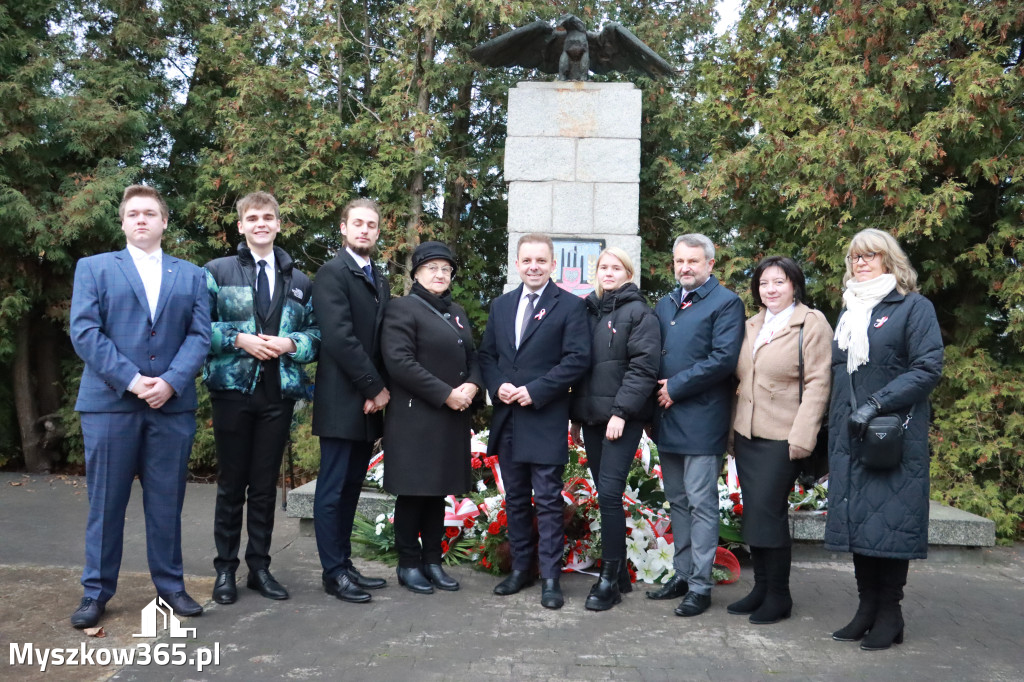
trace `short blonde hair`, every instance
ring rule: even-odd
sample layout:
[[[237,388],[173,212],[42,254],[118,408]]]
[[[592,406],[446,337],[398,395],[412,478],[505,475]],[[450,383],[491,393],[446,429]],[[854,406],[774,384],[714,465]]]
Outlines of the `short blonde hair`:
[[[867,228],[854,235],[846,251],[846,272],[843,279],[843,287],[854,277],[853,265],[850,259],[851,254],[855,252],[859,254],[873,252],[882,257],[882,263],[886,272],[895,275],[897,283],[896,288],[903,295],[918,291],[917,273],[911,264],[908,257],[895,238],[888,233],[879,229]]]
[[[527,233],[520,237],[517,244],[517,260],[518,258],[518,254],[523,244],[528,243],[538,243],[547,245],[551,254],[553,260],[554,258],[554,246],[553,241],[548,235],[540,233]]]
[[[612,246],[605,249],[600,253],[596,262],[599,268],[601,260],[607,255],[615,258],[619,260],[628,274],[631,281],[634,276],[635,269],[631,259],[627,253],[621,248]],[[595,280],[595,292],[598,297],[602,297],[604,292],[599,279]]]

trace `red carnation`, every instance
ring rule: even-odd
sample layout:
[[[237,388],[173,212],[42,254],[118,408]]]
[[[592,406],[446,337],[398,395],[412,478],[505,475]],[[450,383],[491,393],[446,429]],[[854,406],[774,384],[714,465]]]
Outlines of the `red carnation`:
[[[468,518],[464,520],[463,525],[466,529],[472,528],[475,524],[474,525],[474,521],[472,518]]]
[[[638,448],[635,453],[634,459],[638,459],[636,460],[642,459],[642,453],[641,449]]]
[[[499,510],[496,519],[499,524],[503,526],[507,525],[507,513],[503,510]]]
[[[458,536],[460,532],[459,528],[450,526],[446,528],[446,536],[449,538],[454,538]]]
[[[578,462],[580,466],[586,466],[588,461],[586,457],[586,456],[581,454],[578,459]]]
[[[739,504],[741,500],[739,492],[734,492],[729,494],[729,497],[731,501],[735,504]]]
[[[491,522],[488,528],[488,532],[492,535],[495,535],[499,533],[501,529],[501,527],[498,522]]]
[[[441,545],[442,553],[442,554],[446,554],[449,550],[449,543],[446,541],[442,541]]]
[[[733,512],[738,516],[742,516],[743,512],[743,505],[741,504],[735,504],[733,508]]]
[[[471,458],[471,465],[473,469],[477,469],[482,468],[483,465],[479,458],[473,457],[475,458]]]

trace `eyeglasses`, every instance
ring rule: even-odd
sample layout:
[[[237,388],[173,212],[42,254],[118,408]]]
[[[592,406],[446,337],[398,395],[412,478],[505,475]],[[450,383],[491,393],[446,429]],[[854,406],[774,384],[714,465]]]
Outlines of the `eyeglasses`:
[[[865,263],[871,263],[877,255],[875,252],[868,252],[866,253],[846,256],[846,260],[851,264],[855,264],[859,261],[863,261]]]
[[[432,275],[435,275],[439,272],[446,276],[450,277],[453,272],[453,268],[449,266],[428,265],[424,268]]]

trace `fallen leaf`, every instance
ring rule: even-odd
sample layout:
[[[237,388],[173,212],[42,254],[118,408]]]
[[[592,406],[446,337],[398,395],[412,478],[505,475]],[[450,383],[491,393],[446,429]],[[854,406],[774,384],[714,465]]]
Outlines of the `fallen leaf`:
[[[104,630],[102,626],[99,627],[87,628],[82,631],[87,636],[100,638],[104,638],[106,636]]]
[[[22,486],[23,484],[22,482],[18,481],[11,481],[10,480],[9,485],[14,486]]]

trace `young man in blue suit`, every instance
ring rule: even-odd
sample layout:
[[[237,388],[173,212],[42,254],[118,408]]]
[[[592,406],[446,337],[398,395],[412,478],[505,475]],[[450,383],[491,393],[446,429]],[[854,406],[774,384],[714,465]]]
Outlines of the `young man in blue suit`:
[[[493,301],[478,358],[494,407],[488,455],[498,455],[506,492],[506,507],[513,573],[493,589],[496,595],[513,595],[534,582],[531,570],[535,547],[543,583],[541,603],[546,608],[559,609],[564,602],[559,583],[564,545],[562,477],[568,458],[567,434],[570,408],[569,388],[589,369],[591,341],[584,300],[558,288],[550,277],[556,266],[552,240],[544,234],[526,234],[518,241],[516,266],[524,284]],[[532,535],[535,506],[539,537],[536,543]]]
[[[662,330],[662,351],[655,428],[666,496],[669,503],[674,541],[674,576],[660,589],[646,593],[652,600],[684,597],[674,613],[689,618],[704,612],[711,604],[712,566],[718,541],[718,499],[717,482],[726,448],[734,393],[733,379],[744,334],[745,312],[742,301],[711,274],[716,250],[710,239],[700,234],[685,234],[676,239],[673,250],[674,272],[680,287],[661,299],[655,309]]]
[[[127,249],[81,259],[76,268],[70,318],[71,341],[85,365],[75,409],[80,413],[85,449],[87,482],[90,506],[86,534],[86,554],[82,580],[84,595],[70,622],[78,629],[95,626],[115,592],[122,554],[125,511],[136,474],[142,483],[149,568],[159,596],[180,616],[199,616],[203,609],[184,590],[180,515],[184,498],[187,467],[196,428],[194,411],[198,408],[194,380],[210,346],[210,319],[204,272],[194,265],[162,253],[160,242],[168,220],[168,208],[156,190],[138,184],[126,188],[118,211],[127,240]]]

